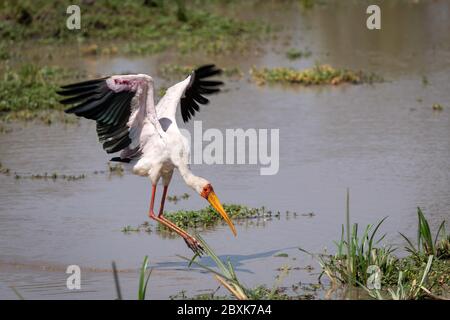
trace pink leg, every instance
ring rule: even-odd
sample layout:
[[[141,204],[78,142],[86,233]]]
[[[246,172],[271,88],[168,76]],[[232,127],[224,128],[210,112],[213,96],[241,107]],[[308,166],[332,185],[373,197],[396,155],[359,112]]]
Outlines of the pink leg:
[[[203,249],[196,239],[189,234],[185,231],[177,226],[172,222],[167,219],[163,216],[165,200],[167,194],[168,186],[164,186],[163,195],[162,195],[160,208],[158,216],[155,215],[154,210],[154,203],[156,191],[156,185],[152,185],[152,193],[149,213],[149,217],[164,225],[171,230],[178,234],[184,239],[188,246],[190,248],[196,253],[201,254],[203,251]]]

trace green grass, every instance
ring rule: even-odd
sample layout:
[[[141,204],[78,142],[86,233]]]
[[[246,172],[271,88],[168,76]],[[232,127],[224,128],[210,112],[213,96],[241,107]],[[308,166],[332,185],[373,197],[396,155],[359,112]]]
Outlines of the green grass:
[[[112,40],[117,41],[126,41],[125,45],[118,46],[121,53],[155,53],[174,49],[179,52],[186,53],[198,50],[213,54],[233,52],[237,50],[244,50],[257,38],[268,29],[264,21],[243,21],[229,16],[216,14],[211,10],[207,11],[206,6],[200,2],[190,3],[182,1],[153,1],[154,5],[145,5],[144,1],[124,0],[99,0],[81,4],[81,30],[70,30],[66,28],[66,20],[68,16],[65,12],[67,6],[74,3],[69,0],[46,1],[42,0],[25,0],[21,1],[3,1],[0,5],[0,37],[11,45],[29,40],[54,43],[73,41],[86,44]],[[221,1],[220,5],[228,5]]]
[[[374,298],[381,300],[389,299],[396,300],[409,300],[418,299],[421,295],[422,290],[427,290],[424,286],[431,268],[433,260],[433,256],[431,254],[428,258],[427,263],[423,271],[417,274],[418,277],[413,279],[413,281],[405,281],[403,270],[399,272],[398,277],[397,286],[393,288],[387,288],[388,297],[383,297],[381,290],[375,289],[369,289],[363,285],[362,285],[365,290]]]
[[[145,300],[148,284],[152,270],[151,268],[147,273],[148,265],[148,256],[145,256],[145,257],[140,269],[139,283],[138,290],[138,300]]]
[[[355,223],[352,227],[349,235],[350,239],[350,245],[348,245],[348,240],[345,240],[345,233],[343,225],[340,241],[335,242],[337,250],[336,254],[332,255],[328,255],[324,254],[319,256],[319,262],[323,269],[323,274],[327,275],[333,283],[337,283],[355,285],[358,283],[366,283],[370,275],[367,272],[369,266],[377,266],[383,274],[383,279],[387,280],[395,276],[397,271],[396,267],[397,259],[393,254],[394,248],[390,246],[378,246],[385,236],[378,237],[378,230],[384,219],[376,225],[367,225],[361,235],[359,233],[359,226]]]
[[[356,84],[377,82],[383,80],[378,76],[371,73],[365,73],[361,71],[357,71],[357,72],[345,69],[337,69],[327,65],[320,65],[318,64],[311,68],[303,70],[298,70],[290,68],[275,68],[271,69],[267,68],[258,69],[254,67],[251,70],[252,79],[256,84],[261,85],[268,83],[297,84],[306,86],[311,85],[338,85],[344,83]]]
[[[350,227],[349,197],[347,193],[346,228],[342,227],[340,240],[335,242],[337,252],[333,255],[326,254],[314,255],[323,269],[319,278],[325,274],[330,279],[334,286],[350,286],[361,287],[367,290],[372,297],[379,299],[422,299],[426,297],[431,297],[438,299],[450,293],[450,273],[449,238],[445,232],[445,222],[441,223],[435,235],[433,235],[423,212],[418,207],[418,243],[416,248],[406,236],[402,235],[409,245],[405,249],[411,254],[400,259],[394,255],[395,248],[391,246],[380,246],[380,242],[384,239],[385,235],[379,235],[379,229],[386,218],[375,225],[369,225],[365,227],[363,233],[359,235],[358,224],[354,224]],[[368,289],[368,279],[372,275],[368,273],[369,266],[375,266],[381,273],[380,283],[381,289]],[[308,252],[304,248],[300,251]]]
[[[29,120],[40,119],[46,123],[50,123],[55,120],[55,116],[52,116],[52,111],[61,111],[65,108],[57,102],[59,98],[56,92],[61,84],[76,80],[81,79],[82,75],[78,72],[58,67],[40,67],[30,64],[25,64],[17,70],[8,69],[2,74],[0,84],[0,118],[5,121],[12,120]],[[63,116],[58,117],[63,118]]]
[[[400,232],[400,234],[407,242],[406,250],[417,257],[432,255],[439,259],[450,259],[450,235],[447,235],[445,227],[445,220],[441,223],[435,235],[432,234],[429,224],[420,207],[418,207],[417,210],[418,219],[417,236],[417,244],[415,247],[410,239]]]

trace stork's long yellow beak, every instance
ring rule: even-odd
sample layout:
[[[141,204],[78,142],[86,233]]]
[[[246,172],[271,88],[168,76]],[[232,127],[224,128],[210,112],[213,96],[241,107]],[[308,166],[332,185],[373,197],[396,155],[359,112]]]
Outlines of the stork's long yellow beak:
[[[220,201],[214,191],[211,191],[208,196],[207,200],[211,205],[223,218],[226,221],[234,235],[236,237],[237,233],[234,225],[227,213],[225,211]]]

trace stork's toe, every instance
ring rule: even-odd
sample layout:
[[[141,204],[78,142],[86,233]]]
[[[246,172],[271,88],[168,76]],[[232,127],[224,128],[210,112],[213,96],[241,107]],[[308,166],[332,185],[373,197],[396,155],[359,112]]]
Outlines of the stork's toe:
[[[205,251],[201,244],[194,238],[188,237],[190,238],[184,238],[185,241],[187,245],[194,253],[199,255],[200,256],[204,254],[205,252]]]

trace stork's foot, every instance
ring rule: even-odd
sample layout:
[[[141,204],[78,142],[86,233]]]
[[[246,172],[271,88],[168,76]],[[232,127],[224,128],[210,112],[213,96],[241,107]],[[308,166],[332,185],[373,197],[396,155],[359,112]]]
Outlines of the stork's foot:
[[[195,238],[191,237],[185,237],[182,239],[184,239],[188,247],[196,254],[200,256],[204,254],[205,252],[204,248],[201,245]]]

